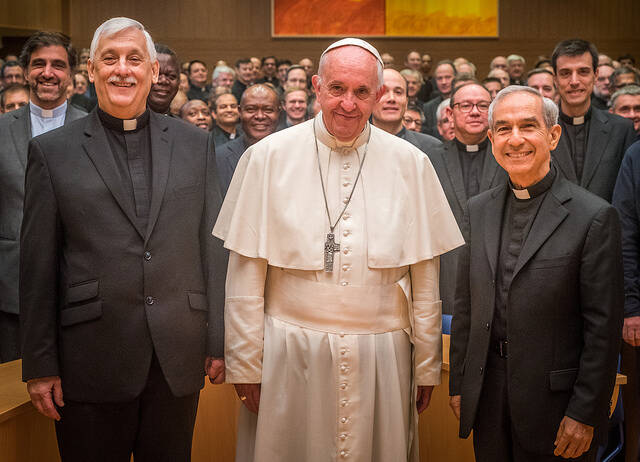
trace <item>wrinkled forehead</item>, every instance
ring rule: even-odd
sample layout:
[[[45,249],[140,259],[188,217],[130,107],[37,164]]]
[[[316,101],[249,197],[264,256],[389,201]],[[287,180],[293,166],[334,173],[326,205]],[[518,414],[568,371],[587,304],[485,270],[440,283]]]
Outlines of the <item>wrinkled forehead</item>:
[[[372,78],[376,78],[378,69],[377,64],[377,58],[372,54],[366,50],[360,47],[352,45],[348,45],[333,49],[326,52],[323,57],[324,65],[321,70],[323,77],[334,78],[340,78],[340,75],[333,74],[343,74],[355,69],[370,71]]]
[[[96,52],[99,53],[113,48],[126,46],[132,48],[136,48],[139,52],[143,53],[145,57],[150,58],[149,53],[147,49],[146,38],[143,32],[137,28],[132,26],[112,33],[103,32],[99,37],[96,48]]]
[[[540,121],[543,121],[543,109],[542,98],[532,93],[524,91],[519,91],[507,95],[498,100],[495,105],[494,112],[494,122],[507,117],[511,120],[529,119],[534,118]]]

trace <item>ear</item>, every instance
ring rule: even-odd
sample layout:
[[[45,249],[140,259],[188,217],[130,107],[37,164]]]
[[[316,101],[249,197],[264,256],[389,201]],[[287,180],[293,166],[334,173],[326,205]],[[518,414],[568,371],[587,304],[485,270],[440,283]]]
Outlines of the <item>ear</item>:
[[[488,137],[493,147],[493,133],[491,129],[488,129],[487,134]]]
[[[158,82],[159,72],[159,63],[157,59],[152,63],[152,83],[155,84]]]
[[[550,151],[553,151],[557,146],[562,132],[562,128],[559,124],[555,124],[549,131],[549,147]]]
[[[87,69],[89,80],[89,81],[93,83],[94,81],[94,64],[92,60],[90,58],[87,62]]]
[[[451,107],[449,106],[448,106],[444,108],[445,114],[447,119],[452,120],[453,115],[453,111]]]

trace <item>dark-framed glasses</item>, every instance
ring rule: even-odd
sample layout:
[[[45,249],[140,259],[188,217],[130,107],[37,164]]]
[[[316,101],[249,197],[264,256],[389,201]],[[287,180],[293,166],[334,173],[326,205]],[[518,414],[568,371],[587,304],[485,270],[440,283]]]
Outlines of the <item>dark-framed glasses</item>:
[[[482,101],[477,103],[466,102],[462,102],[456,103],[452,106],[454,107],[458,106],[459,110],[464,113],[467,113],[472,111],[475,106],[479,112],[485,113],[489,111],[490,102]]]

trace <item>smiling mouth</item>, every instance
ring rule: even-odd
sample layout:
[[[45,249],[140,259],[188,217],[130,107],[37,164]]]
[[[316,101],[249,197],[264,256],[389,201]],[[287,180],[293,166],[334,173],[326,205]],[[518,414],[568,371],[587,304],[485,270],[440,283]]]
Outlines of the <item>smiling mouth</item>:
[[[524,151],[520,152],[511,152],[506,154],[508,157],[516,159],[527,157],[533,153],[533,151]]]
[[[115,82],[109,82],[113,85],[117,87],[129,88],[134,86],[135,85],[134,83],[122,82],[117,82],[113,81]]]

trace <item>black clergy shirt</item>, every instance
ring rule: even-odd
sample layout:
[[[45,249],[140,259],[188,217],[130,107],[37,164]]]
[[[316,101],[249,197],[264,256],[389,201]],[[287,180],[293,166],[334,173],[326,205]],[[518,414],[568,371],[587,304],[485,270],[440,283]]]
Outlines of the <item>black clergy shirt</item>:
[[[466,145],[456,139],[455,140],[458,152],[466,194],[467,197],[472,197],[479,194],[481,181],[483,172],[484,162],[487,155],[492,155],[486,151],[489,145],[487,138],[477,145]]]
[[[104,127],[108,142],[120,175],[127,198],[131,199],[137,220],[142,229],[146,229],[148,220],[151,196],[151,180],[152,164],[149,119],[149,109],[136,119],[126,120],[115,118],[98,108],[98,115]]]
[[[507,340],[507,321],[508,295],[514,271],[524,243],[540,206],[552,184],[556,174],[553,166],[544,178],[537,183],[523,190],[517,190],[518,194],[526,196],[528,192],[530,199],[517,199],[514,186],[509,181],[510,191],[507,195],[502,225],[497,275],[496,299],[491,336],[492,342]]]
[[[563,136],[567,136],[571,152],[570,151],[577,177],[578,183],[581,181],[583,171],[589,133],[589,123],[592,111],[590,106],[586,114],[581,117],[571,117],[560,111],[559,124],[561,124]]]

